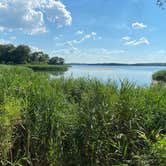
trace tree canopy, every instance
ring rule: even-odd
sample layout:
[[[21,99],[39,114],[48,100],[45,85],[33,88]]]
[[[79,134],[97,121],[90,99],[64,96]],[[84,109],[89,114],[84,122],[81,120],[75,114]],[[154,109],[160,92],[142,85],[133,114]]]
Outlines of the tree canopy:
[[[62,58],[56,57],[52,57],[51,59],[50,57],[48,64],[64,64],[64,59]]]
[[[156,0],[156,2],[159,7],[163,8],[165,3],[166,3],[166,0]]]
[[[13,46],[15,45],[9,44],[7,45],[0,45],[0,63],[3,64],[24,64],[28,63],[37,64],[64,64],[64,59],[60,57],[55,57],[49,58],[49,55],[41,51],[36,52],[32,52],[29,46],[25,45]]]

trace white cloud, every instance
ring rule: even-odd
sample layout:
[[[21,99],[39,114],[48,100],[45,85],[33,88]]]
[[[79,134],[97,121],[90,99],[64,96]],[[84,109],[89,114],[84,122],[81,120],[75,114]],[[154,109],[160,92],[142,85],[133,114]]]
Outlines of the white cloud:
[[[0,5],[0,30],[20,30],[26,33],[33,34],[46,32],[46,25],[45,23],[46,19],[51,22],[56,24],[56,27],[59,27],[71,25],[72,19],[71,14],[66,8],[64,4],[58,0],[59,1],[51,0],[1,0]]]
[[[132,39],[128,36],[126,36],[122,38],[122,40],[127,41],[131,40]]]
[[[144,23],[134,22],[136,23],[132,23],[132,28],[135,29],[142,29],[147,28],[147,25],[143,24]]]
[[[133,40],[128,36],[126,36],[122,38],[124,45],[138,46],[139,45],[149,45],[150,43],[148,39],[144,37],[141,38],[137,40]]]
[[[95,36],[98,34],[95,32],[91,32],[91,33],[84,36],[81,40],[77,41],[79,43],[85,42],[83,41],[93,38],[91,39],[95,39]]]
[[[0,8],[3,8],[1,9],[6,8],[7,8],[7,4],[3,2],[0,3]]]
[[[9,40],[0,39],[0,43],[1,45],[5,45],[11,43]]]
[[[72,19],[71,14],[68,10],[67,12],[65,5],[63,4],[59,1],[51,0],[47,0],[47,2],[42,4],[44,11],[44,12],[46,16],[50,22],[55,22],[57,25],[59,27],[71,25]]]
[[[4,28],[0,26],[0,32],[3,32],[4,30]]]
[[[150,43],[148,39],[144,37],[141,38],[134,43],[134,45],[143,45],[141,44],[145,45],[149,45]]]
[[[96,32],[92,32],[89,34],[84,35],[81,39],[77,40],[73,39],[75,40],[68,41],[63,44],[66,46],[72,46],[76,44],[79,44],[87,40],[91,40],[89,39],[95,40],[95,38],[97,34]]]
[[[44,50],[35,46],[30,46],[32,52],[39,52]]]
[[[74,34],[78,35],[82,35],[84,32],[85,31],[79,30]]]

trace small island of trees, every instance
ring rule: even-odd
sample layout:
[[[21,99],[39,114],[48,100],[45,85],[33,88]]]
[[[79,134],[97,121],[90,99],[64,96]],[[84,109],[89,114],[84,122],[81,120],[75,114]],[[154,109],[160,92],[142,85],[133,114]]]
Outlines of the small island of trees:
[[[8,45],[0,45],[0,63],[3,64],[42,64],[59,65],[63,65],[64,63],[64,59],[60,57],[53,57],[49,58],[49,55],[41,51],[36,52],[32,52],[32,51],[29,46],[25,45],[21,45],[15,46],[11,44],[6,44]]]

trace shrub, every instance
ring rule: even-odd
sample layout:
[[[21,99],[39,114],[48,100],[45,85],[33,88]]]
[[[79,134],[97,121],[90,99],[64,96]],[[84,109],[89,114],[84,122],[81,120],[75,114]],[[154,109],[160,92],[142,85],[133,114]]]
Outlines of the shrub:
[[[152,78],[153,76],[153,80],[166,82],[166,70],[162,70],[160,71],[159,71],[154,74],[153,74]]]

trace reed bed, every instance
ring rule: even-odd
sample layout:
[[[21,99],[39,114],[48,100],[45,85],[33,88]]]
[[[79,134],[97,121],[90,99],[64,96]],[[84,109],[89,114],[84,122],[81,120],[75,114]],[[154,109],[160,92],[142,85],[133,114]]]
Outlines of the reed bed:
[[[23,67],[27,67],[35,71],[58,71],[56,72],[60,71],[63,72],[67,71],[70,66],[68,65],[55,65],[41,64],[38,65],[34,64],[25,64],[27,65],[22,65]]]
[[[77,79],[69,78],[67,79],[61,78],[53,80],[49,78],[49,75],[44,73],[36,73],[29,69],[22,67],[0,66],[0,165],[29,166],[114,166],[112,165],[121,166],[165,166],[166,142],[166,87],[159,85],[151,87],[137,87],[133,84],[127,81],[122,82],[119,89],[115,83],[109,82],[105,84],[93,79]]]

